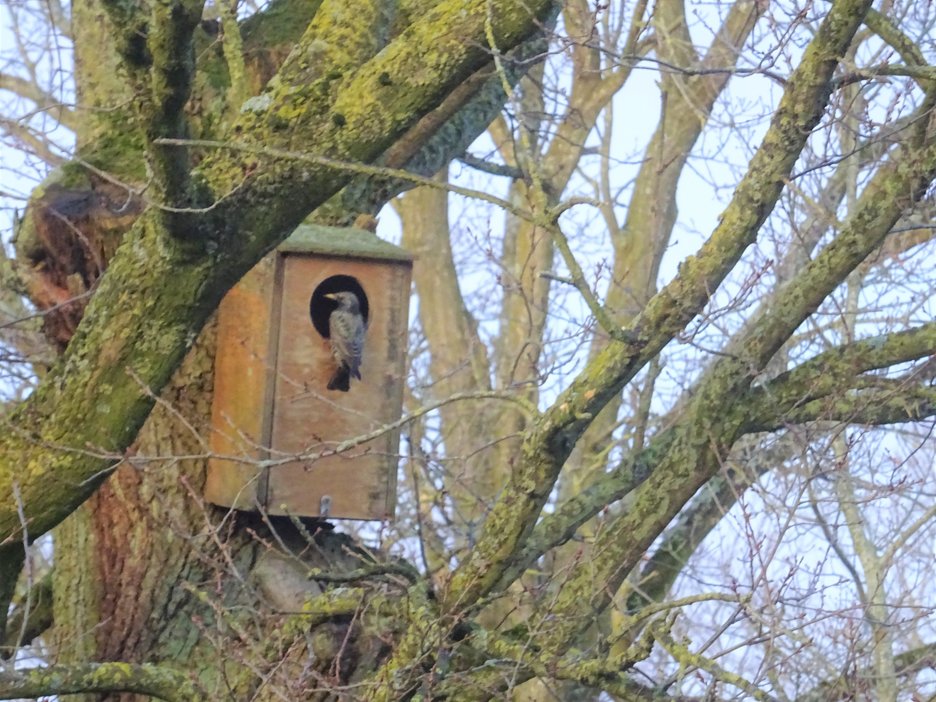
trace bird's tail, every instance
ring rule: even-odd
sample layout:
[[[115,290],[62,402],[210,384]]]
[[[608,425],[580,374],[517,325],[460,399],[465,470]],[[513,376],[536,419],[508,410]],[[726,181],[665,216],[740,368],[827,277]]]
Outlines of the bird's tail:
[[[350,369],[342,363],[337,369],[328,382],[327,389],[348,392],[350,388]]]

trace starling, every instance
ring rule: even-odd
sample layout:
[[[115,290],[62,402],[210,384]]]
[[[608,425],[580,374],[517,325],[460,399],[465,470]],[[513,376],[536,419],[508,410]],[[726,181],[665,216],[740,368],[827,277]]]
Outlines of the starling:
[[[329,317],[329,330],[332,355],[337,365],[337,369],[326,386],[330,390],[349,391],[351,375],[361,380],[360,368],[364,341],[365,325],[357,295],[347,290],[324,295],[338,304]]]

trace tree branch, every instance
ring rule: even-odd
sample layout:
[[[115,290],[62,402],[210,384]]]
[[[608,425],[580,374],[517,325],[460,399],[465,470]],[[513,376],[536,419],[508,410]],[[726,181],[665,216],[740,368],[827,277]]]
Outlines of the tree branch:
[[[896,51],[907,65],[913,67],[922,67],[927,66],[926,58],[917,43],[908,36],[884,14],[872,8],[868,12],[865,17],[865,25]],[[929,89],[926,85],[923,89]]]
[[[858,390],[842,396],[829,396],[804,403],[789,410],[785,416],[750,429],[760,431],[774,431],[791,425],[819,421],[836,421],[859,425],[874,426],[923,420],[936,415],[936,387],[912,387],[902,384],[895,387],[873,390]]]
[[[195,69],[194,32],[202,16],[204,0],[172,0],[154,3],[148,8],[114,0],[101,0],[113,26],[117,50],[133,88],[136,112],[143,133],[149,145],[148,152],[151,170],[162,200],[175,207],[190,206],[190,159],[187,149],[169,149],[151,144],[157,138],[185,138],[189,136],[188,124],[184,109],[190,95]],[[167,215],[167,223],[190,230],[191,222],[180,217]]]
[[[27,645],[51,626],[53,622],[52,591],[52,575],[50,571],[38,582],[34,586],[29,598],[29,609],[25,605],[24,598],[20,598],[9,611],[6,634],[0,641],[0,660],[9,659],[16,653],[17,646]]]
[[[190,95],[195,73],[194,33],[202,17],[204,0],[173,0],[151,3],[152,13],[147,38],[147,49],[150,55],[151,65],[149,70],[148,91],[142,98],[142,116],[156,182],[166,202],[176,207],[191,205],[190,178],[191,163],[187,150],[153,146],[152,142],[159,138],[184,138],[190,135],[185,107]],[[172,223],[169,228],[172,233],[181,234],[178,230],[184,227],[186,236],[193,236],[192,221],[187,220]]]
[[[75,130],[76,120],[74,111],[46,92],[33,82],[5,72],[0,72],[0,90],[6,90],[32,102],[40,109],[47,112],[62,125],[69,129]]]
[[[0,548],[0,640],[6,641],[7,635],[8,618],[10,610],[10,604],[15,593],[17,582],[25,559],[25,550],[21,544],[12,543],[5,548]]]
[[[7,132],[12,137],[24,145],[26,151],[30,151],[52,168],[63,165],[66,161],[64,157],[53,150],[54,144],[48,139],[46,134],[36,131],[22,121],[0,118],[0,130]]]
[[[522,172],[517,168],[507,165],[494,163],[475,156],[469,153],[465,153],[457,159],[471,168],[488,174],[511,179],[518,180],[523,178]]]
[[[484,66],[452,92],[438,108],[424,117],[376,162],[379,166],[403,170],[428,179],[444,167],[453,154],[463,153],[487,127],[500,111],[506,99],[501,78],[492,73],[491,66]],[[355,178],[338,196],[336,208],[343,211],[376,214],[382,206],[394,196],[413,187],[416,183],[404,174],[364,177]],[[508,83],[514,85],[526,71],[545,55],[548,43],[544,28],[504,56]],[[413,148],[417,144],[422,144],[421,148]]]
[[[128,692],[147,695],[170,702],[195,702],[206,699],[195,687],[187,676],[166,667],[148,664],[136,664],[110,662],[73,665],[58,665],[15,672],[0,672],[0,698],[4,700],[51,695],[62,695],[84,693],[107,693]]]
[[[936,321],[915,328],[859,341],[832,349],[822,353],[766,383],[751,390],[746,401],[751,425],[747,432],[762,431],[769,426],[782,426],[789,417],[789,412],[799,406],[855,387],[855,382],[861,373],[915,360],[931,355],[936,349]]]

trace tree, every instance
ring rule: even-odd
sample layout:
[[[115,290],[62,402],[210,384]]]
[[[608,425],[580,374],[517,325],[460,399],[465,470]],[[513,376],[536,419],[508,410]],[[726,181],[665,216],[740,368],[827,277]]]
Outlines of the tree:
[[[499,699],[708,697],[894,700],[919,688],[934,645],[920,543],[933,528],[932,481],[916,464],[936,409],[929,358],[936,348],[926,256],[933,247],[927,194],[936,175],[931,20],[919,7],[841,0],[799,12],[743,0],[714,11],[667,0],[595,7],[583,2],[274,2],[258,8],[175,0],[147,5],[100,0],[63,8],[50,2],[37,21],[73,45],[75,106],[62,106],[21,43],[22,70],[2,75],[2,86],[76,134],[75,154],[66,159],[28,119],[5,121],[10,138],[58,170],[33,192],[16,237],[15,278],[42,315],[50,350],[38,356],[36,334],[7,336],[6,346],[29,359],[39,382],[24,400],[10,400],[0,444],[0,579],[7,644],[13,648],[43,633],[48,669],[10,669],[0,679],[5,697],[78,692],[184,699]],[[401,548],[390,557],[345,534],[210,506],[201,499],[215,342],[211,316],[226,291],[304,219],[340,226],[371,221],[385,203],[419,184],[395,203],[407,245],[419,254],[414,286],[420,302],[406,433],[409,494],[393,534]],[[722,214],[672,273],[663,268],[679,222],[678,196],[709,147],[699,140],[719,134],[745,142],[745,164],[708,165],[710,193],[730,189]],[[504,235],[487,246],[502,286],[481,306],[462,292],[473,270],[448,208],[456,194],[504,212]],[[646,64],[659,70],[660,119],[638,155],[629,183],[616,171],[622,92]],[[706,574],[707,560],[734,567],[704,536],[733,530],[746,538],[747,576]],[[725,93],[746,75],[762,81],[770,122],[743,125],[742,96]],[[505,198],[449,181],[444,168],[454,159],[509,183]],[[44,579],[26,556],[29,544],[54,529],[54,570]],[[824,556],[779,571],[797,527]],[[467,152],[485,130],[492,146],[487,159]],[[609,244],[590,258],[587,246],[599,227]],[[26,316],[20,296],[8,294],[11,314]],[[826,621],[851,622],[843,631],[823,630]]]

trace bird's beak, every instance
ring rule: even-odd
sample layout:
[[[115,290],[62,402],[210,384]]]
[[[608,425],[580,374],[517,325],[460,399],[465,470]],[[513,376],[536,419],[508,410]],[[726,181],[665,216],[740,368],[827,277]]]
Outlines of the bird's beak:
[[[326,294],[323,296],[331,300],[337,300],[336,294],[334,293],[328,293],[330,294]]]

